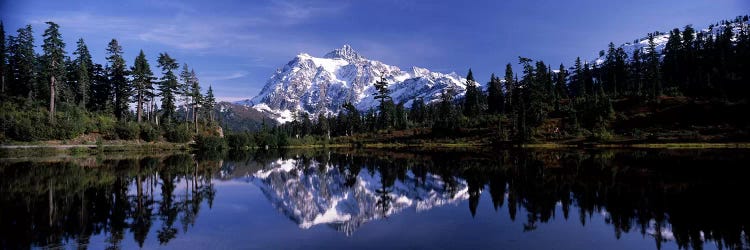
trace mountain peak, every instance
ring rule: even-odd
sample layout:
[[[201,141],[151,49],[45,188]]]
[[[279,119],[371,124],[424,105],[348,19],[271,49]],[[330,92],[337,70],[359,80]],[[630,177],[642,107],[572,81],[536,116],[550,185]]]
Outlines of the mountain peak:
[[[324,56],[325,58],[336,59],[346,59],[344,60],[358,59],[362,58],[349,44],[345,44],[340,48],[334,50],[328,53]]]

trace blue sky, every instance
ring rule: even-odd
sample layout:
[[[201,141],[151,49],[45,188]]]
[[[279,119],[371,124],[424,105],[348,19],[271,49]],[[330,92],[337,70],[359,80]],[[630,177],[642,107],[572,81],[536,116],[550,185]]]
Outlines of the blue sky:
[[[66,1],[0,0],[0,11],[7,35],[13,35],[18,27],[32,23],[39,46],[46,21],[53,21],[61,25],[61,31],[70,54],[78,37],[84,38],[96,61],[103,64],[106,44],[114,37],[123,45],[126,62],[131,65],[139,50],[143,48],[153,68],[159,52],[166,52],[195,69],[205,90],[210,83],[221,100],[233,100],[249,98],[257,94],[274,71],[302,51],[318,57],[347,43],[366,57],[404,68],[418,66],[441,72],[456,72],[463,76],[470,67],[479,81],[487,81],[491,72],[502,74],[506,63],[517,63],[518,55],[542,60],[556,67],[562,62],[568,67],[576,56],[593,59],[610,41],[620,44],[643,36],[648,32],[663,31],[688,24],[701,28],[720,20],[750,13],[750,0],[663,0],[605,1],[597,0],[559,1],[439,1],[423,0],[333,1],[301,1],[283,0],[261,1],[178,1],[172,0]]]

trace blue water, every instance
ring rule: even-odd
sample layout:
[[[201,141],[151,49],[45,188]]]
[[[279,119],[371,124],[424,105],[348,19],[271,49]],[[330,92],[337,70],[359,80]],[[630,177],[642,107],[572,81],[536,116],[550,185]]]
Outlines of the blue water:
[[[309,157],[292,154],[266,155],[260,160],[253,158],[201,160],[193,156],[157,156],[145,159],[100,161],[96,169],[74,160],[56,163],[15,160],[0,161],[2,179],[1,248],[103,248],[232,249],[637,249],[719,248],[748,248],[748,216],[743,203],[750,191],[740,175],[748,171],[735,167],[747,163],[745,157],[735,152],[679,153],[625,151],[621,152],[581,152],[575,153],[545,152],[499,159],[490,154],[413,155],[365,154],[358,156],[347,153],[311,153]],[[569,163],[566,159],[579,153],[598,160]],[[666,161],[681,163],[679,171],[662,165]],[[707,174],[706,160],[720,165]],[[691,156],[703,167],[686,164]],[[451,157],[457,161],[447,162],[441,157]],[[716,194],[711,198],[704,197],[705,193]],[[94,181],[86,177],[90,174],[97,177]],[[504,166],[508,161],[519,165]],[[565,217],[564,205],[570,207]],[[135,222],[139,218],[147,223]]]

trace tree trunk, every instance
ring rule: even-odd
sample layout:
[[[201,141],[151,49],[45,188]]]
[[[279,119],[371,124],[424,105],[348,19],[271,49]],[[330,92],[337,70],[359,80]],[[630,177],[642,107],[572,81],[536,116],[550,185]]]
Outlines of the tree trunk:
[[[143,105],[143,95],[141,91],[139,91],[138,95],[137,114],[137,122],[140,123],[141,123],[142,119]]]
[[[50,123],[54,123],[55,107],[55,100],[56,84],[56,80],[54,75],[52,75],[50,81],[50,98],[49,115],[49,119]]]
[[[196,105],[193,105],[193,111],[192,109],[193,114],[193,118],[195,129],[195,133],[198,134],[198,122],[196,109]]]

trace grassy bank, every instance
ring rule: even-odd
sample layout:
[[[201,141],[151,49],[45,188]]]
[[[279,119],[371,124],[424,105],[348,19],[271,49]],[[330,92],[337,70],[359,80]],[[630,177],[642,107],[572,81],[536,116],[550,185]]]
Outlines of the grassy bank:
[[[87,144],[64,144],[58,141],[46,142],[30,142],[14,144],[8,144],[0,145],[0,157],[8,158],[19,157],[28,157],[49,155],[56,154],[85,155],[104,153],[113,153],[117,152],[124,153],[141,153],[170,152],[189,151],[191,146],[187,143],[153,142],[131,141],[102,141],[101,143]]]

